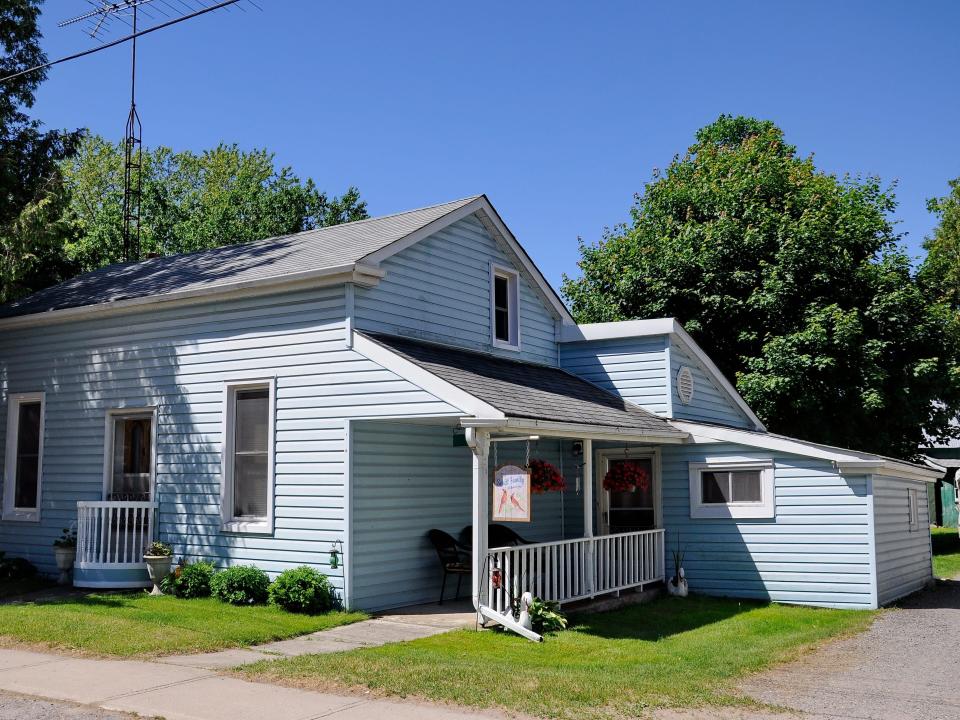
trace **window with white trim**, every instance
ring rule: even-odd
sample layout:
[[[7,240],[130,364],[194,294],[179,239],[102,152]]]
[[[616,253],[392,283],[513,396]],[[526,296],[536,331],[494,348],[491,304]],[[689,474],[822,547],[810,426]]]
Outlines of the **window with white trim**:
[[[775,517],[774,496],[774,466],[772,460],[742,459],[709,459],[704,463],[689,463],[690,518],[771,518]]]
[[[40,517],[45,398],[43,392],[11,395],[8,399],[7,435],[6,441],[3,510],[3,520],[38,521]]]
[[[273,507],[274,479],[273,475],[275,398],[273,381],[248,383],[230,383],[226,387],[224,438],[224,472],[222,510],[225,530],[239,532],[271,532],[273,523]]]
[[[908,500],[908,515],[909,531],[912,532],[918,530],[920,525],[919,496],[917,489],[909,489],[907,498]]]
[[[139,502],[150,501],[153,489],[154,467],[153,441],[154,437],[154,408],[110,410],[107,415],[107,458],[105,499],[109,501],[130,501]]]
[[[519,349],[519,276],[514,270],[496,265],[491,265],[491,318],[492,344],[497,347],[512,349]]]

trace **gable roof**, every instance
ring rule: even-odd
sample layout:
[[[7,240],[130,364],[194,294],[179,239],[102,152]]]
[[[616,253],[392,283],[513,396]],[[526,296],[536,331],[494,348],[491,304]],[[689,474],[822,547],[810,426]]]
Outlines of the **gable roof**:
[[[377,267],[380,261],[469,214],[476,214],[487,229],[512,255],[522,273],[557,317],[572,321],[567,310],[546,279],[502,222],[486,196],[478,195],[429,207],[282,236],[190,253],[112,265],[77,277],[0,307],[0,324],[28,324],[65,319],[89,312],[121,310],[158,302],[169,302],[304,282],[355,282],[372,285],[385,273]]]
[[[564,325],[561,329],[560,342],[581,342],[623,338],[644,337],[655,335],[671,335],[698,361],[702,368],[717,387],[727,394],[754,426],[756,430],[765,432],[766,428],[735,388],[706,353],[674,317],[575,325]]]
[[[666,420],[638,407],[607,391],[564,370],[390,335],[356,332],[364,337],[496,409],[507,418],[514,418],[635,430],[639,433],[682,439],[687,434],[672,427]]]

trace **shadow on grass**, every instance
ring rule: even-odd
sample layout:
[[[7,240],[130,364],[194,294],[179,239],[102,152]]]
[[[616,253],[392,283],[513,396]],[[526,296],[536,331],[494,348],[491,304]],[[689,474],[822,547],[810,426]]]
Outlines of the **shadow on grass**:
[[[765,602],[711,597],[693,594],[686,598],[662,598],[649,603],[641,604],[610,612],[570,616],[570,628],[588,634],[607,639],[628,639],[654,641],[723,621],[745,612],[764,606]]]

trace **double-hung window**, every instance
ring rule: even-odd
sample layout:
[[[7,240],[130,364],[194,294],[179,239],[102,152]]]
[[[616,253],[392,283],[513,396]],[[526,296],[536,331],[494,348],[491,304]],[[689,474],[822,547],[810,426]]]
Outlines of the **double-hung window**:
[[[511,269],[492,264],[491,269],[491,313],[492,343],[495,347],[510,349],[519,349],[520,342],[519,323],[519,283],[518,274]]]
[[[5,461],[3,509],[2,517],[6,520],[35,521],[40,520],[42,466],[45,402],[43,393],[10,394],[8,401],[7,434]]]
[[[274,421],[275,406],[273,381],[231,384],[226,385],[224,437],[224,473],[222,505],[224,529],[237,532],[271,532],[273,524],[273,485]]]
[[[774,502],[773,461],[767,460],[721,458],[701,463],[690,463],[689,470],[690,488],[690,518],[774,518]]]

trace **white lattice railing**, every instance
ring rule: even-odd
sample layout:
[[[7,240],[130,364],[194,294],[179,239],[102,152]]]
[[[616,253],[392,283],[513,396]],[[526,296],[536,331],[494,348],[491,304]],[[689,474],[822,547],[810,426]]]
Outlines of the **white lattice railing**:
[[[511,547],[493,548],[488,551],[487,605],[501,614],[510,611],[512,601],[526,591],[541,599],[564,603],[664,580],[664,530],[658,529]],[[496,587],[494,574],[499,574],[500,586]]]
[[[157,504],[153,502],[131,501],[79,501],[77,505],[78,514],[76,567],[81,568],[117,568],[143,564],[143,554],[154,538],[154,516]]]

